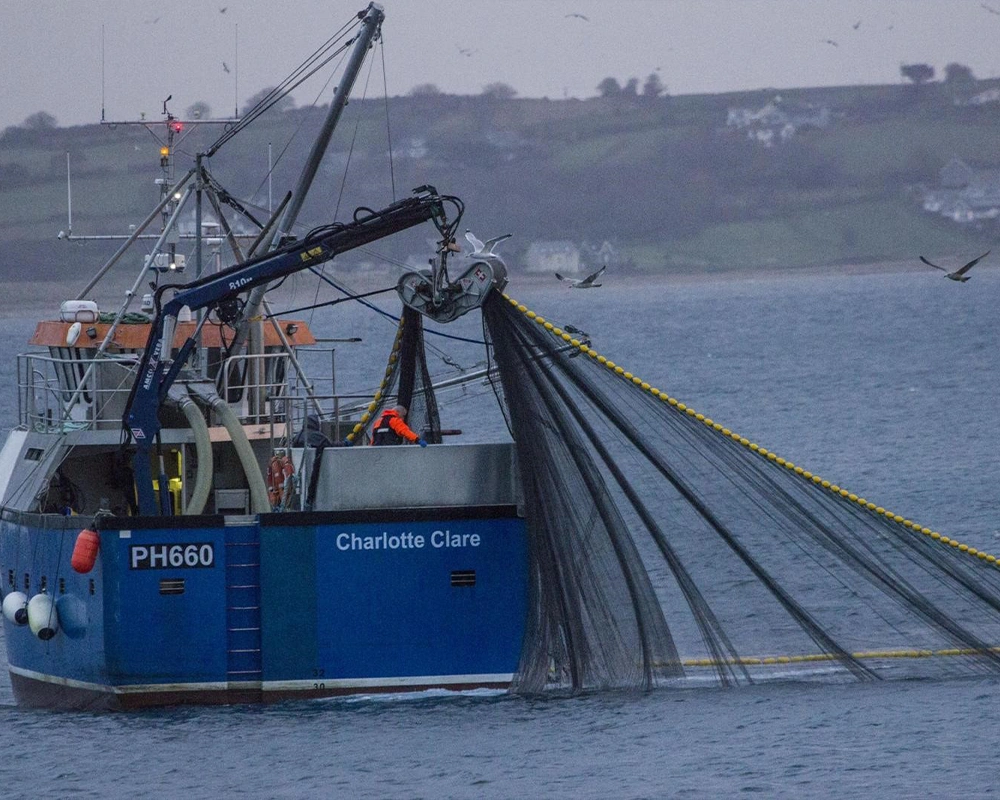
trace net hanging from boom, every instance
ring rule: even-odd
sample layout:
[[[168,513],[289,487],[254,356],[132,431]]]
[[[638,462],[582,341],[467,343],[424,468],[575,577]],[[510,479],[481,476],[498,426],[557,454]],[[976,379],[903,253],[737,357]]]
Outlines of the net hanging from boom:
[[[360,443],[363,432],[370,439],[371,429],[377,422],[384,408],[400,404],[408,409],[406,420],[409,426],[429,443],[441,443],[441,429],[439,413],[435,394],[427,365],[421,314],[404,306],[384,377],[362,420],[347,437],[349,443]]]
[[[650,687],[683,679],[730,685],[785,676],[854,679],[1000,673],[1000,571],[985,556],[817,479],[679,404],[531,314],[494,292],[483,306],[484,331],[494,363],[493,383],[515,442],[529,536],[531,611],[515,688],[528,693],[550,688]]]

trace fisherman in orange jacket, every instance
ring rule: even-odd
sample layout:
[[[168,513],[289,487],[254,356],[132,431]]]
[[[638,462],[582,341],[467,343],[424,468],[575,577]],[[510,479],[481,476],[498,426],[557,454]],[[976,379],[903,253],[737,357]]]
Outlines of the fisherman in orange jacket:
[[[402,405],[397,405],[392,408],[386,409],[382,414],[373,429],[371,445],[395,445],[402,444],[404,440],[418,444],[422,447],[427,447],[427,442],[417,434],[406,424],[405,419],[408,409]]]

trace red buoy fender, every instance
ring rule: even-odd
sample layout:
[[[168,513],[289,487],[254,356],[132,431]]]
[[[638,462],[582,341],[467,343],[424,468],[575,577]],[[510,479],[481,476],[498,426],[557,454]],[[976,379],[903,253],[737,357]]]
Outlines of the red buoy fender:
[[[90,529],[84,529],[78,535],[71,558],[71,566],[76,572],[84,574],[90,572],[96,562],[100,541],[98,532]]]

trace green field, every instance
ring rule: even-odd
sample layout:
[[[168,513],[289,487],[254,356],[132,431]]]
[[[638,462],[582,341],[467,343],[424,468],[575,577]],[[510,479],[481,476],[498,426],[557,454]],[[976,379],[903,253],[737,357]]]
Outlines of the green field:
[[[768,269],[910,260],[918,256],[965,252],[989,245],[997,235],[996,222],[962,226],[921,210],[921,190],[937,183],[939,169],[955,156],[980,169],[1000,164],[1000,131],[993,109],[956,106],[953,87],[937,84],[923,86],[841,87],[782,91],[786,105],[828,106],[831,123],[822,129],[803,127],[787,142],[768,148],[725,125],[729,107],[759,108],[773,97],[768,92],[687,97],[624,97],[558,101],[442,96],[397,98],[390,101],[391,138],[387,133],[384,101],[353,101],[324,162],[306,210],[313,223],[329,222],[335,210],[373,203],[394,180],[397,197],[426,181],[465,199],[468,222],[481,230],[513,231],[512,264],[536,239],[567,240],[583,245],[608,241],[626,258],[621,267],[643,273]],[[82,126],[41,130],[10,128],[0,136],[0,271],[11,272],[2,260],[17,252],[21,275],[37,259],[39,268],[55,269],[45,247],[66,224],[66,152],[72,156],[74,233],[116,233],[139,221],[157,200],[158,141],[141,127]],[[233,140],[208,168],[238,199],[261,198],[269,142],[275,155],[274,192],[280,197],[297,176],[297,167],[324,112],[320,109],[294,109],[263,118],[259,127]],[[192,153],[205,149],[221,129],[205,127],[187,135],[176,157],[178,175]],[[994,87],[998,81],[978,81],[967,93]],[[386,157],[391,143],[395,154],[391,172]]]

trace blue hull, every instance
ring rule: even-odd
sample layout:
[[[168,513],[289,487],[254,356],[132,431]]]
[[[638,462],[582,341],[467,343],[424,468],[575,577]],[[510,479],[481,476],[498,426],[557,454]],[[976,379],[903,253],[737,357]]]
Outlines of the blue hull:
[[[111,518],[103,520],[99,556],[91,573],[80,575],[69,567],[81,519],[6,512],[0,522],[0,572],[5,596],[16,589],[31,597],[43,591],[55,599],[60,630],[46,642],[4,619],[11,678],[18,703],[31,706],[124,708],[185,703],[233,703],[438,688],[508,687],[518,665],[526,621],[528,561],[525,526],[512,505],[470,508],[278,514],[244,517]]]

